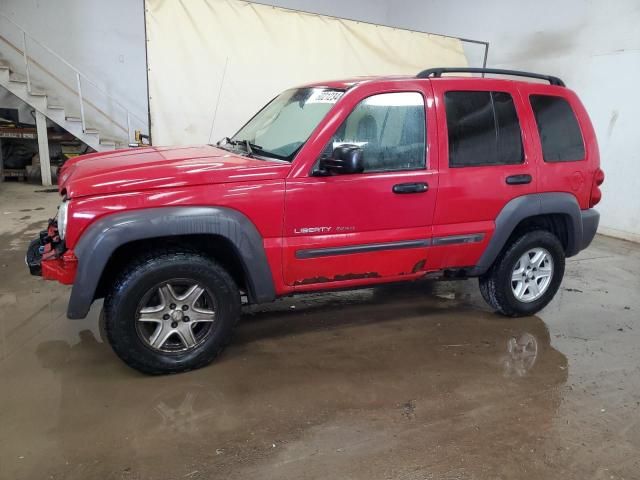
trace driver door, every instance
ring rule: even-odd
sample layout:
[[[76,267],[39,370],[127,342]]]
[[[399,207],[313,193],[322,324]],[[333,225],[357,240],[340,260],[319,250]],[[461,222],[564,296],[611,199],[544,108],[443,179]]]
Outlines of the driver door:
[[[428,247],[430,243],[437,185],[437,171],[427,158],[431,140],[427,134],[426,93],[421,86],[415,90],[373,94],[356,101],[321,153],[329,156],[334,148],[342,144],[355,144],[363,149],[365,168],[364,173],[317,176],[317,163],[315,169],[287,180],[286,186],[283,248],[284,282],[298,290],[330,288],[403,279],[423,274],[428,267]]]

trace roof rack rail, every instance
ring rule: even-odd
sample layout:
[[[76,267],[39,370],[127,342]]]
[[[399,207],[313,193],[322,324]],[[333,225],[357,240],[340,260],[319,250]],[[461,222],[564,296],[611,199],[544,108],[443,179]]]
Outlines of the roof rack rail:
[[[564,87],[564,83],[560,78],[553,76],[521,71],[489,68],[475,68],[462,67],[458,68],[432,68],[421,71],[415,78],[427,78],[432,77],[437,78],[441,77],[443,73],[471,73],[496,74],[525,77],[546,80],[552,85]]]

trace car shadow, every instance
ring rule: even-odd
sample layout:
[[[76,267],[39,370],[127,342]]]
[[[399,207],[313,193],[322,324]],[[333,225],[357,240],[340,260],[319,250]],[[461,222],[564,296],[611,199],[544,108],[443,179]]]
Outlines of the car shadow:
[[[279,337],[329,329],[336,330],[358,326],[398,321],[404,318],[419,318],[427,319],[445,313],[452,322],[458,314],[497,321],[504,321],[504,317],[495,314],[482,302],[474,281],[441,281],[425,280],[416,282],[392,284],[353,290],[337,291],[303,294],[279,299],[272,303],[253,306],[245,306],[233,344],[249,343],[261,339]],[[507,321],[513,323],[513,318]]]

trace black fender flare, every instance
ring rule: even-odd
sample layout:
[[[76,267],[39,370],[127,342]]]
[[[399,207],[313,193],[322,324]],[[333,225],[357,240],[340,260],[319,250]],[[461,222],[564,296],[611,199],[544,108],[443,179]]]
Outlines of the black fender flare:
[[[577,254],[582,249],[583,227],[581,209],[574,194],[560,192],[545,193],[524,195],[513,199],[506,204],[495,219],[495,230],[486,248],[475,267],[469,272],[469,276],[478,276],[484,274],[491,266],[520,222],[527,218],[547,214],[566,214],[570,220],[567,225],[568,229],[566,256],[569,257]]]
[[[263,244],[263,239],[252,222],[243,214],[235,210],[222,207],[190,207],[167,207],[143,209],[111,214],[99,219],[89,226],[81,236],[74,249],[74,253],[78,259],[78,266],[67,310],[67,316],[71,319],[85,318],[93,301],[100,278],[110,257],[117,248],[132,241],[179,235],[200,234],[209,234],[223,237],[229,241],[236,251],[242,264],[247,281],[248,294],[251,301],[257,303],[269,302],[275,299],[275,287]]]

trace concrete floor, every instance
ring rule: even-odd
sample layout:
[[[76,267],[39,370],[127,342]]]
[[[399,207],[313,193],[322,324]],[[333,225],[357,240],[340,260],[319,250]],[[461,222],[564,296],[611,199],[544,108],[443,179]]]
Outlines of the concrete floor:
[[[476,281],[425,283],[300,297],[246,310],[234,341],[215,364],[195,372],[175,376],[145,377],[123,365],[100,338],[97,304],[84,322],[65,319],[68,288],[29,276],[22,259],[26,245],[54,211],[59,198],[35,186],[7,183],[0,185],[0,479],[303,479],[307,478],[358,479],[599,479],[640,478],[640,246],[598,236],[591,248],[568,261],[566,277],[555,300],[538,316],[510,320],[492,314],[479,296]]]

